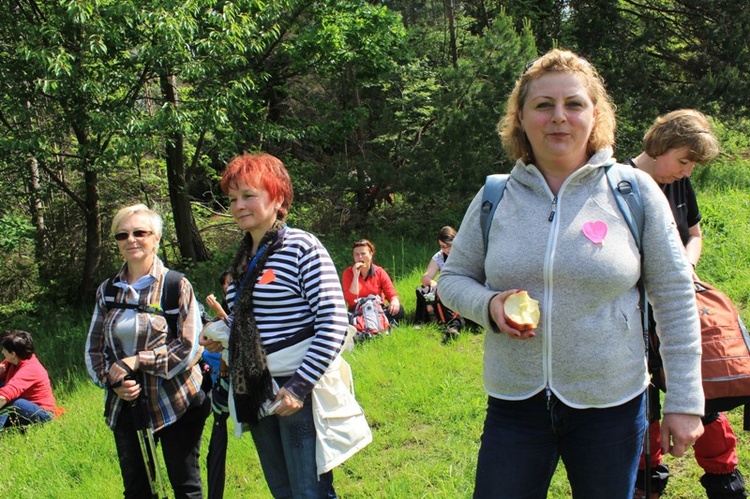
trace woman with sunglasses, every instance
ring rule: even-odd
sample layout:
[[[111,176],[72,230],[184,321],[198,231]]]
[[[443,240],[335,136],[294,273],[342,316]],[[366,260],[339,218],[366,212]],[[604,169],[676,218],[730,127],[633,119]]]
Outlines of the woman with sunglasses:
[[[385,304],[384,311],[391,325],[396,326],[399,320],[403,319],[405,313],[390,277],[383,268],[374,264],[375,245],[368,240],[362,239],[353,243],[352,247],[353,265],[344,270],[342,274],[342,286],[349,311],[353,312],[359,298],[375,295],[379,295]]]
[[[117,275],[107,280],[98,288],[95,308],[86,344],[85,358],[88,371],[93,381],[106,390],[105,415],[107,425],[113,430],[126,498],[152,497],[151,482],[147,474],[134,421],[139,415],[134,412],[145,402],[146,411],[162,449],[162,453],[175,498],[203,498],[199,461],[199,451],[204,423],[210,410],[210,403],[201,389],[202,373],[198,364],[200,323],[199,309],[190,282],[182,276],[179,285],[178,311],[162,310],[162,294],[170,289],[165,285],[168,271],[157,255],[162,231],[162,217],[144,205],[138,204],[120,209],[112,220],[111,233],[125,262]],[[165,316],[174,311],[176,330],[172,330]]]

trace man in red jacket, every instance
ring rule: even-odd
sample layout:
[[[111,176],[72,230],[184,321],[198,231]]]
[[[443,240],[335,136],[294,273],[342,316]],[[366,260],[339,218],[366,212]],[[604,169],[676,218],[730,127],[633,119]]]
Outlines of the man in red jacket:
[[[48,373],[34,354],[34,347],[32,337],[28,332],[17,330],[3,332],[0,342],[4,359],[0,364],[0,428],[12,426],[22,426],[49,421],[53,418],[56,402],[52,391]]]

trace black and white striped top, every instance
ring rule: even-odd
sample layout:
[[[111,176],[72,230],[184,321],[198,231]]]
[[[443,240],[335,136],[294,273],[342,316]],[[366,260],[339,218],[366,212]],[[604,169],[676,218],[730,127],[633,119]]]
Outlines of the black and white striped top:
[[[287,339],[307,328],[314,326],[314,338],[301,364],[285,387],[301,400],[305,398],[339,352],[345,340],[348,324],[347,311],[338,274],[327,250],[314,235],[300,229],[286,228],[282,247],[270,256],[255,286],[253,293],[253,310],[263,346],[267,348],[276,343]],[[234,310],[237,283],[231,283],[226,297],[230,310]]]

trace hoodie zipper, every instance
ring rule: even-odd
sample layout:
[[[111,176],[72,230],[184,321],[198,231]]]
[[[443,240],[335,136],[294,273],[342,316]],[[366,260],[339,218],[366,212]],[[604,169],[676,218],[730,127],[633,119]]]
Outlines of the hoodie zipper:
[[[555,195],[552,200],[552,208],[548,218],[548,222],[553,222],[555,215],[556,212],[557,196]]]
[[[559,222],[556,218],[556,213],[558,210],[558,201],[570,180],[577,175],[578,171],[572,173],[564,182],[556,194],[552,194],[551,209],[548,220],[552,225],[550,232],[550,237],[546,253],[544,266],[545,286],[545,309],[543,312],[546,317],[550,317],[553,291],[552,268],[553,257],[555,250],[558,237]],[[543,335],[543,356],[545,364],[545,392],[547,409],[551,411],[553,393],[551,389],[552,364],[551,343],[551,321],[546,320]]]
[[[556,219],[556,213],[558,210],[558,200],[569,182],[574,178],[581,174],[583,168],[577,170],[571,173],[565,180],[556,194],[552,193],[538,168],[532,169],[542,180],[544,187],[551,197],[551,210],[548,218],[548,222],[552,223],[551,231],[544,263],[545,289],[545,301],[546,307],[542,312],[546,317],[550,317],[553,284],[551,267],[552,263],[552,258],[556,245],[559,225]],[[545,391],[547,409],[551,410],[553,393],[551,389],[551,379],[552,369],[550,345],[551,339],[551,330],[550,321],[546,319],[543,334],[543,343],[542,352],[544,361]]]

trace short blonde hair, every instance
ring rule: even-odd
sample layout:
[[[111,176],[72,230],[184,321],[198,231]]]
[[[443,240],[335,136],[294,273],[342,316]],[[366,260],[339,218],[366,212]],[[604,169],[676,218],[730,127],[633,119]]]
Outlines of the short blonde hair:
[[[595,118],[587,149],[589,156],[593,155],[597,150],[614,145],[616,124],[615,107],[606,91],[603,79],[589,62],[569,50],[553,49],[528,65],[525,71],[518,79],[507,101],[506,114],[498,124],[497,128],[505,149],[512,160],[520,159],[527,163],[535,161],[533,151],[522,127],[519,116],[528,95],[530,83],[549,73],[560,72],[578,75],[582,80],[595,107]]]
[[[136,214],[140,214],[144,215],[157,240],[160,240],[162,234],[163,222],[160,215],[143,204],[135,204],[118,210],[113,219],[111,226],[111,235],[114,236],[116,234],[121,223]]]
[[[719,155],[719,142],[711,130],[710,123],[707,117],[697,110],[691,109],[680,109],[658,117],[646,133],[643,142],[644,152],[654,158],[664,154],[672,149],[688,148],[690,160],[700,164],[708,163]]]

